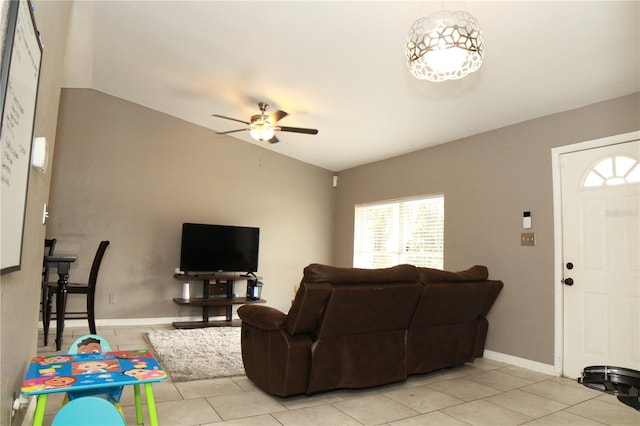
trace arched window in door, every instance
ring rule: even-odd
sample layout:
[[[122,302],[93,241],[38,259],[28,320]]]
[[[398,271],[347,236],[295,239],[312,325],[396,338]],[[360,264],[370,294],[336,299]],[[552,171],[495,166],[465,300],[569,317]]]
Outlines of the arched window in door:
[[[637,160],[627,156],[618,155],[620,156],[611,156],[599,161],[587,174],[583,183],[583,187],[597,187],[606,185],[609,186],[620,185],[640,182],[640,165]]]

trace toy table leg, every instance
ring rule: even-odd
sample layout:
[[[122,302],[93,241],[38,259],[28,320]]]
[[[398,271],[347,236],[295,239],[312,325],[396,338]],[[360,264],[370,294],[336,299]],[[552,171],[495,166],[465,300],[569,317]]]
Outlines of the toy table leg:
[[[138,425],[144,424],[143,423],[143,418],[142,407],[140,391],[140,385],[135,383],[134,388],[134,397],[136,412],[136,420]]]
[[[37,403],[33,422],[33,426],[42,426],[47,402],[48,398],[48,394],[42,394],[37,396]]]
[[[152,388],[152,383],[145,383],[145,394],[149,416],[150,426],[158,426],[158,420],[156,407],[155,403],[155,399]]]

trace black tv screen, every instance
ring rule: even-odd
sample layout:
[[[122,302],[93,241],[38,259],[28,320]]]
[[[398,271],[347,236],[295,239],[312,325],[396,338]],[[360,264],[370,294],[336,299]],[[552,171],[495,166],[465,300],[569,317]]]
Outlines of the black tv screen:
[[[185,272],[243,272],[250,273],[257,272],[258,266],[259,240],[259,228],[234,226],[184,223],[182,230],[180,269]]]

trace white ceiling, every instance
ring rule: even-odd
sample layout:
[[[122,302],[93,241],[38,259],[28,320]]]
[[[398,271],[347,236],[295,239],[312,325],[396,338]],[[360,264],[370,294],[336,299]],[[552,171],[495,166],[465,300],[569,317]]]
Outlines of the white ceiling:
[[[483,29],[486,52],[481,70],[461,80],[439,83],[416,80],[409,74],[404,57],[404,42],[413,20],[440,10],[442,2],[366,1],[140,1],[75,1],[66,60],[66,87],[89,87],[217,131],[241,128],[242,124],[210,116],[215,113],[245,120],[258,112],[257,102],[264,101],[289,113],[280,125],[319,128],[318,136],[279,132],[279,144],[252,141],[247,132],[233,133],[240,143],[252,143],[335,172],[515,123],[640,91],[640,10],[638,1],[496,2],[443,2],[447,10],[466,10],[477,18]],[[212,136],[213,143],[228,136]],[[186,149],[178,139],[175,147]]]

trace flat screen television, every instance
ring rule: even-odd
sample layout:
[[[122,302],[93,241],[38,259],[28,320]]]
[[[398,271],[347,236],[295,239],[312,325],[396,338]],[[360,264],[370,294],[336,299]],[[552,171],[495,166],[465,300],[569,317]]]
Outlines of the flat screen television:
[[[219,225],[188,223],[183,223],[182,232],[180,263],[180,269],[185,272],[209,273],[222,272],[242,272],[251,274],[258,271],[259,237],[260,229],[253,227]]]

